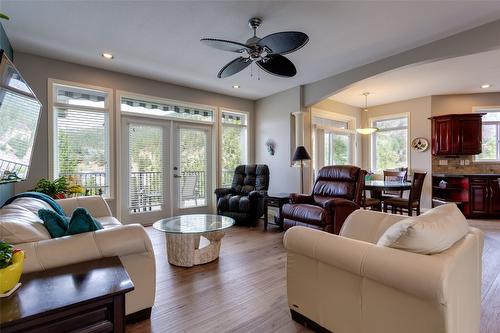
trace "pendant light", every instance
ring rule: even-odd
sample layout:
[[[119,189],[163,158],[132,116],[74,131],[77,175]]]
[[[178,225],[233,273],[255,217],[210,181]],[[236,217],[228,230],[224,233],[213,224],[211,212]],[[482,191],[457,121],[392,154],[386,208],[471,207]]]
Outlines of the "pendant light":
[[[368,127],[364,128],[358,128],[356,131],[361,134],[364,135],[368,135],[373,133],[379,130],[378,128],[374,127]],[[371,93],[367,92],[362,93],[365,97],[365,106],[363,110],[365,112],[369,111],[368,110],[368,102],[367,104],[368,95]]]

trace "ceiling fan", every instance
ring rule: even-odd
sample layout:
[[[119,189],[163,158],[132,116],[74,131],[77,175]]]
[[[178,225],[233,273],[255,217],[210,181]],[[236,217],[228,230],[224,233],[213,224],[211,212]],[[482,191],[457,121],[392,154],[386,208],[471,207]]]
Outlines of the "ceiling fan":
[[[221,50],[240,53],[240,56],[227,64],[220,70],[217,76],[219,78],[225,78],[240,72],[254,62],[262,69],[271,74],[282,77],[292,77],[296,75],[296,69],[293,63],[283,55],[293,52],[301,48],[308,42],[309,38],[305,33],[294,31],[289,31],[274,33],[262,38],[257,37],[256,31],[262,22],[262,19],[256,17],[249,20],[249,25],[253,31],[253,36],[244,43],[212,38],[203,38],[199,41],[207,45]]]

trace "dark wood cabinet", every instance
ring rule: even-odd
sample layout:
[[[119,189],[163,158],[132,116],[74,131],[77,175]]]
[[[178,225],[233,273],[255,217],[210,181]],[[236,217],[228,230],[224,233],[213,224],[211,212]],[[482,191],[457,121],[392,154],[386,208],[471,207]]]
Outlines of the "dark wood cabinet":
[[[481,176],[470,177],[470,216],[479,218],[484,217],[500,217],[500,187],[499,178],[495,177]]]
[[[472,113],[468,114],[453,114],[441,116],[431,117],[432,125],[432,155],[473,155],[481,153],[482,125],[481,119],[484,113]]]

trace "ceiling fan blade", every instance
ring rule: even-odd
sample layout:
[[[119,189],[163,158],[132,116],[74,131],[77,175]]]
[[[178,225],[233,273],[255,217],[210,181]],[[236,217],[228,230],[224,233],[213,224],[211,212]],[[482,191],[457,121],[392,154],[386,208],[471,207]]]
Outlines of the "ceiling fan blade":
[[[276,54],[268,55],[268,59],[265,63],[263,60],[256,62],[258,66],[268,73],[279,76],[286,77],[292,77],[296,75],[296,69],[294,65],[290,60],[285,57],[281,55]]]
[[[250,50],[251,48],[247,45],[241,43],[219,39],[207,38],[203,38],[199,40],[206,45],[211,47],[225,51],[236,52],[240,53],[245,50]]]
[[[227,64],[220,70],[217,76],[219,78],[225,78],[235,74],[239,72],[244,69],[252,63],[252,60],[248,59],[249,58],[238,57]]]
[[[285,54],[293,52],[301,48],[308,42],[309,38],[305,33],[294,31],[288,31],[284,32],[280,32],[271,34],[259,40],[258,45],[262,47],[266,47],[270,50],[272,54]]]

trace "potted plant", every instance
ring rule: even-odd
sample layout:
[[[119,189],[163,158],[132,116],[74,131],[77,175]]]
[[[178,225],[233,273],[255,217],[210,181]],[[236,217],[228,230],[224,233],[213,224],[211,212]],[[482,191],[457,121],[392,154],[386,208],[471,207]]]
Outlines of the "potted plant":
[[[12,289],[18,284],[23,270],[24,258],[24,252],[18,249],[14,249],[12,245],[2,241],[0,241],[0,294],[6,293]]]
[[[65,177],[61,177],[52,181],[45,178],[40,179],[37,184],[33,191],[40,192],[48,195],[55,199],[64,199],[68,190],[69,183]]]

